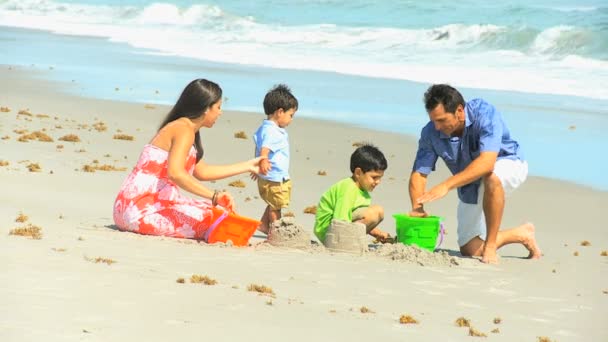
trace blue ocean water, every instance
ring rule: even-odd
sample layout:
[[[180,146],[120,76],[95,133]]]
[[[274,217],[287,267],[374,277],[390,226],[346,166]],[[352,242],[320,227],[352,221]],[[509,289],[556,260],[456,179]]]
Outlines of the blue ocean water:
[[[603,0],[559,1],[511,1],[496,3],[480,0],[448,1],[274,0],[247,2],[232,0],[215,1],[75,0],[0,0],[0,63],[35,67],[49,78],[66,82],[71,92],[91,97],[172,104],[184,85],[193,78],[204,77],[220,82],[229,100],[225,108],[260,111],[264,92],[275,83],[285,82],[293,88],[302,105],[298,115],[343,122],[388,131],[396,131],[416,136],[427,119],[421,100],[424,90],[433,82],[449,83],[460,88],[466,98],[483,97],[496,105],[506,118],[512,132],[523,146],[533,174],[563,179],[608,190],[608,163],[603,156],[608,147],[603,129],[608,123],[608,4]],[[411,167],[404,162],[404,174]]]

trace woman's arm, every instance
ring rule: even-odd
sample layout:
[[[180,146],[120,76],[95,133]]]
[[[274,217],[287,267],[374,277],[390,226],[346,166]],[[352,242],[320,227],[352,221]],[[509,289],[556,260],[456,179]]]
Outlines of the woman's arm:
[[[222,179],[246,172],[251,172],[257,174],[261,172],[260,167],[260,161],[266,157],[258,157],[244,162],[226,165],[211,165],[207,164],[201,159],[196,165],[194,172],[194,177],[199,180],[206,181]]]
[[[213,198],[214,192],[201,184],[185,170],[185,165],[189,151],[194,141],[194,133],[192,129],[181,123],[177,123],[169,133],[171,136],[171,146],[168,153],[168,164],[167,175],[169,179],[182,189],[195,195],[209,199]]]

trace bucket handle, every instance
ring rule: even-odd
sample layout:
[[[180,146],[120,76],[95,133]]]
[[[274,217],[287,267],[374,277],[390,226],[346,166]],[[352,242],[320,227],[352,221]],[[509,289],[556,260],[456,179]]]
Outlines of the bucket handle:
[[[205,233],[203,237],[203,240],[208,243],[208,239],[210,235],[213,231],[229,214],[230,213],[226,210],[224,210],[222,214],[212,223]]]
[[[439,243],[436,244],[435,249],[436,249],[441,246],[442,243],[444,238],[445,231],[443,222],[440,222],[440,239]]]

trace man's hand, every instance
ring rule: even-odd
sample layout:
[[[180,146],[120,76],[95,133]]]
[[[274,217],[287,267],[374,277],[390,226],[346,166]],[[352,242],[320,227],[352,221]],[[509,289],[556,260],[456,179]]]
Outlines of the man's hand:
[[[449,188],[445,185],[442,183],[432,188],[430,191],[426,192],[417,199],[417,204],[422,204],[434,201],[443,197],[449,192]]]
[[[412,217],[428,217],[429,215],[424,209],[421,205],[420,207],[413,209],[409,212],[409,216]]]

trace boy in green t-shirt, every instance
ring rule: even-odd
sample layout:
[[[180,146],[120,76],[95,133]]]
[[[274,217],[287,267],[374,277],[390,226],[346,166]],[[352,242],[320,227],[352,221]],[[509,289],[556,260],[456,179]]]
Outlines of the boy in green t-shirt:
[[[371,197],[369,193],[379,184],[387,167],[387,162],[382,152],[376,147],[370,144],[366,144],[357,148],[351,156],[350,163],[351,177],[343,179],[330,187],[322,196],[317,207],[314,232],[320,241],[324,242],[326,233],[333,219],[342,220],[348,222],[359,222],[365,224],[367,233],[371,235],[381,242],[388,242],[392,240],[391,236],[377,227],[384,217],[384,211],[381,206],[371,205]]]

